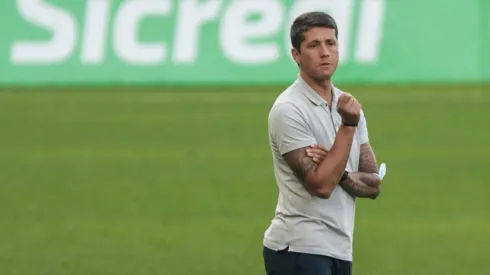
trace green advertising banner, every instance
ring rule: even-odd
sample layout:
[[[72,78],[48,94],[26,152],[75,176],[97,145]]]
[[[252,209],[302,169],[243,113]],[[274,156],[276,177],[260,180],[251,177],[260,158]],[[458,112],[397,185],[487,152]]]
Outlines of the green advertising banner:
[[[469,0],[220,0],[9,0],[0,2],[1,33],[0,48],[0,85],[55,84],[115,84],[124,83],[181,84],[285,84],[295,78],[297,70],[290,57],[289,27],[295,16],[308,11],[326,11],[334,16],[339,26],[341,63],[335,79],[338,83],[465,82],[477,82],[490,77],[490,33],[490,1]]]
[[[482,39],[481,56],[482,56],[481,61],[481,69],[484,75],[484,82],[490,83],[490,0],[480,0],[480,10],[481,30]]]

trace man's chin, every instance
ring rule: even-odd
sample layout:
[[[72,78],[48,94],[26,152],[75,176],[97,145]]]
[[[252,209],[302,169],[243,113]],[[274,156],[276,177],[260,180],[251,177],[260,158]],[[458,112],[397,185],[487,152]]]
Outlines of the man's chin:
[[[332,78],[332,74],[326,73],[323,73],[315,75],[315,80],[318,81],[327,81],[331,79]]]

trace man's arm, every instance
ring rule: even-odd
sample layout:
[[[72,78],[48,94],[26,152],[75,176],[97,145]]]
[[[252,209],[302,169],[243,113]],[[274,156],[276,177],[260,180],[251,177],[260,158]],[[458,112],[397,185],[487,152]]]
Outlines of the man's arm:
[[[340,184],[348,193],[355,197],[368,198],[375,199],[380,194],[381,190],[381,178],[377,175],[378,169],[376,158],[371,146],[369,142],[368,142],[361,145],[360,151],[359,172],[349,173],[349,176],[343,181]]]
[[[369,142],[360,145],[360,154],[358,171],[360,172],[367,173],[378,173],[378,167],[376,158],[372,148]]]
[[[340,180],[345,169],[351,147],[354,134],[356,128],[351,127],[341,126],[339,130],[333,146],[326,157],[318,165],[314,163],[313,159],[308,156],[306,150],[309,147],[305,147],[294,150],[284,154],[285,159],[295,174],[300,180],[308,191],[321,198],[329,198],[335,187]]]

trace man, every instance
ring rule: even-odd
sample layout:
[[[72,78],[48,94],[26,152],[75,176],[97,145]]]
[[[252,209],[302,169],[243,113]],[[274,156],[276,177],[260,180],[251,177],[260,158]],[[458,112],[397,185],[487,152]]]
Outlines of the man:
[[[290,36],[293,48],[291,53],[300,70],[297,80],[280,95],[274,103],[269,115],[269,139],[272,152],[275,175],[279,191],[279,196],[274,219],[264,235],[264,248],[263,252],[266,274],[271,275],[348,275],[352,273],[352,251],[355,205],[355,197],[375,199],[380,192],[381,178],[377,175],[378,169],[375,156],[369,143],[366,121],[359,102],[350,94],[342,92],[333,86],[332,78],[339,61],[338,32],[337,26],[333,18],[323,12],[310,12],[297,17],[291,27]]]

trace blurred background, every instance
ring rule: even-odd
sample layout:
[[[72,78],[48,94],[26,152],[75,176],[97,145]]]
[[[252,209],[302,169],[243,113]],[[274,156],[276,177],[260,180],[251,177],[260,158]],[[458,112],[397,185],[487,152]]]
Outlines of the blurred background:
[[[315,10],[330,12],[339,24],[342,63],[334,79],[335,85],[360,99],[368,121],[370,138],[379,162],[387,162],[388,172],[381,195],[376,201],[358,200],[354,248],[354,274],[399,275],[488,274],[490,234],[490,178],[488,172],[490,149],[490,0],[297,0],[126,0],[4,0],[0,6],[0,275],[48,275],[231,274],[238,275],[263,274],[262,237],[274,214],[277,194],[267,136],[267,115],[274,100],[296,77],[297,69],[290,58],[289,27],[296,15]]]

